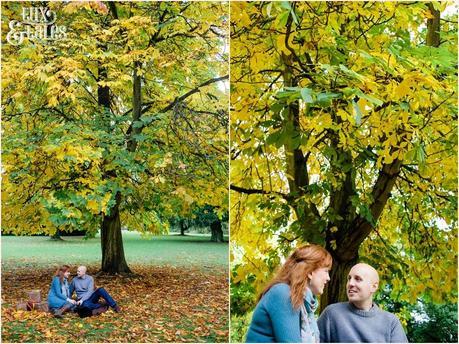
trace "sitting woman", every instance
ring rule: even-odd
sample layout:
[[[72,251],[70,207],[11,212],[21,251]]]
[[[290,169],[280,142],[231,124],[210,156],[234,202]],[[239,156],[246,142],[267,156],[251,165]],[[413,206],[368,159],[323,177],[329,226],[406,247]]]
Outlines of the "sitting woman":
[[[62,265],[57,271],[52,281],[48,295],[48,302],[49,310],[53,313],[56,318],[62,318],[63,314],[68,311],[73,310],[76,306],[76,301],[70,298],[69,289],[68,278],[70,275],[70,267],[66,265]]]
[[[296,249],[288,258],[275,277],[261,294],[257,305],[254,311],[252,320],[245,340],[250,343],[289,342],[317,343],[320,341],[319,332],[314,312],[318,305],[317,296],[322,294],[326,283],[330,280],[329,271],[332,265],[332,257],[323,247],[316,245],[306,245]]]

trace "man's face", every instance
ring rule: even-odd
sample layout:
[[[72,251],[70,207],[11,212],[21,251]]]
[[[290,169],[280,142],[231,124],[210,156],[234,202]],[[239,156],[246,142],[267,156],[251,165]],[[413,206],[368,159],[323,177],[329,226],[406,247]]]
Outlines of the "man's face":
[[[373,293],[377,290],[378,284],[373,275],[371,271],[366,266],[358,264],[352,268],[348,275],[347,288],[347,295],[350,302],[361,302],[369,300],[372,300]]]
[[[83,267],[79,267],[77,270],[77,276],[79,277],[83,277],[86,273],[86,269]]]

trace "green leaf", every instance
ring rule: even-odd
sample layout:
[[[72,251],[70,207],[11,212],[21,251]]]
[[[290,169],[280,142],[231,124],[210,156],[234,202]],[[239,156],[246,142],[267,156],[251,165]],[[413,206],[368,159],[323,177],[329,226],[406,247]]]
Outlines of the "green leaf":
[[[352,101],[352,103],[354,111],[354,119],[357,126],[359,126],[361,123],[362,114],[359,105],[354,101]]]
[[[283,12],[277,16],[275,24],[275,27],[279,29],[284,29],[287,23],[288,17],[290,13],[290,11],[285,11]]]
[[[326,107],[331,106],[331,101],[340,97],[342,95],[338,93],[331,93],[325,92],[327,93],[319,93],[317,96],[317,103],[321,106]]]
[[[422,144],[419,144],[415,146],[415,161],[419,164],[424,164],[425,162],[425,158],[426,156],[424,148]]]
[[[162,116],[158,116],[162,114],[160,114],[152,116],[145,116],[141,117],[141,121],[145,124],[143,125],[147,125],[151,123],[156,120],[157,120]]]
[[[283,139],[281,129],[270,134],[266,139],[266,144],[270,145],[274,145],[277,147],[279,147],[283,145],[282,139]]]
[[[409,104],[408,102],[402,101],[404,102],[400,102],[399,105],[402,110],[406,111],[410,111]]]
[[[285,105],[286,104],[279,103],[275,102],[277,103],[272,104],[270,108],[270,112],[271,111],[274,113],[279,113],[284,109]]]
[[[287,100],[287,103],[289,103],[298,99],[301,97],[300,91],[301,89],[297,87],[285,87],[284,90],[280,91],[276,94],[277,98]]]
[[[272,17],[271,16],[272,2],[270,2],[267,6],[267,13],[268,17]]]
[[[377,106],[381,106],[383,103],[384,102],[375,97],[368,95],[364,93],[359,89],[355,89],[355,94],[359,96],[361,98],[365,99],[371,103],[377,105]]]
[[[292,8],[291,12],[294,24],[297,25],[299,25],[299,22],[297,17],[293,8]]]
[[[383,103],[384,102],[375,97],[362,93],[361,97],[378,106],[381,106]]]
[[[138,142],[142,142],[146,140],[147,138],[148,137],[143,134],[135,134],[137,135],[133,135],[134,140],[136,140]]]
[[[144,127],[144,125],[143,121],[134,121],[132,125],[133,128],[140,128]]]
[[[351,77],[360,81],[364,81],[365,78],[361,75],[357,73],[356,72],[349,69],[345,66],[341,64],[339,66],[340,70],[344,72],[347,75]]]
[[[307,103],[313,103],[312,92],[312,90],[308,88],[301,88],[301,91],[300,91],[302,99]]]
[[[359,89],[347,87],[341,90],[342,91],[344,96],[346,97],[350,97],[355,96],[355,95],[358,90]]]
[[[291,10],[291,6],[289,2],[290,1],[281,1],[280,4],[281,8],[288,9],[286,10]]]

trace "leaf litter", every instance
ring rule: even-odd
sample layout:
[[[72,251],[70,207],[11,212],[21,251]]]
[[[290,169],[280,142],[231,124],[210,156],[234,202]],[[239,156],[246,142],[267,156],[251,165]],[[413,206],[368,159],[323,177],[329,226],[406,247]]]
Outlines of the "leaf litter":
[[[42,299],[46,299],[54,269],[37,268],[28,270],[11,268],[2,270],[2,342],[186,342],[228,342],[229,310],[228,277],[226,269],[204,269],[167,266],[139,266],[131,266],[136,273],[135,277],[95,275],[95,286],[104,287],[114,298],[121,307],[121,313],[116,313],[111,310],[98,316],[81,319],[74,313],[66,313],[63,319],[56,319],[49,313],[34,311],[26,311],[16,310],[16,304],[27,297],[26,292],[33,289],[41,289]],[[89,266],[88,270],[93,276],[97,266]],[[72,271],[76,272],[76,266],[72,266]]]

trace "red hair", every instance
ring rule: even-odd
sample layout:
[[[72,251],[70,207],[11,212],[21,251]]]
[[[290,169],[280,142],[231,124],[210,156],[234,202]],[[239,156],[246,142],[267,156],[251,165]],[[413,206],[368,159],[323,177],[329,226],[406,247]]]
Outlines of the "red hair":
[[[68,271],[70,270],[70,266],[66,265],[63,265],[56,271],[55,276],[58,276],[61,284],[63,283],[64,278],[64,274]]]
[[[295,309],[298,309],[303,301],[305,291],[309,281],[308,275],[312,272],[320,268],[331,268],[332,264],[332,257],[329,252],[319,245],[308,244],[295,249],[291,255],[287,259],[274,278],[260,295],[259,300],[274,285],[280,283],[287,283],[290,287],[290,295],[292,304]]]

